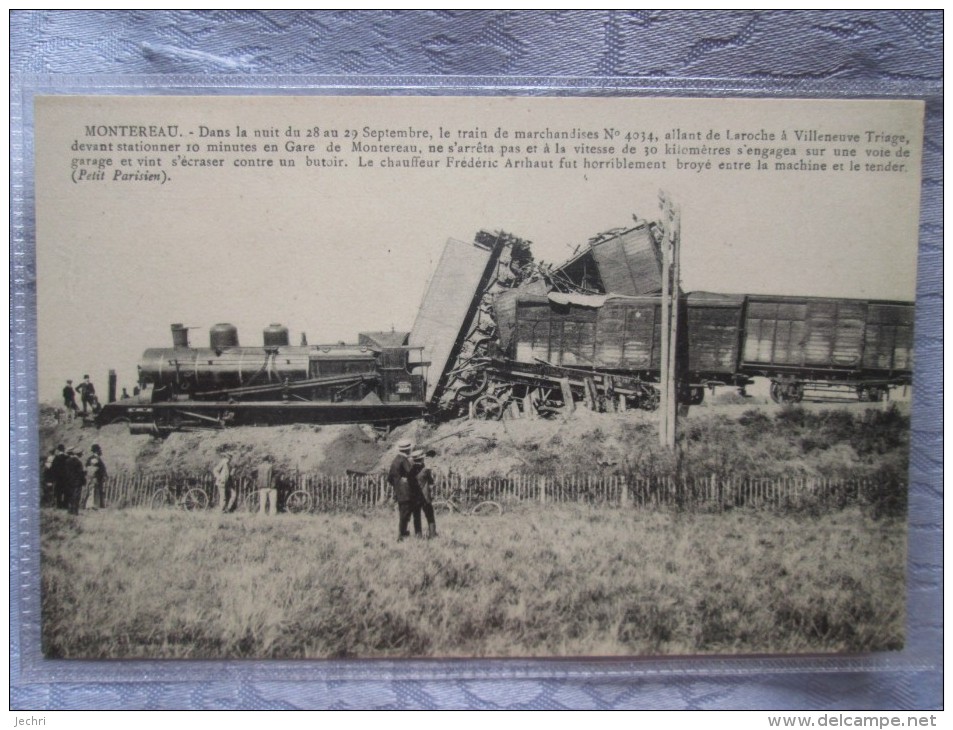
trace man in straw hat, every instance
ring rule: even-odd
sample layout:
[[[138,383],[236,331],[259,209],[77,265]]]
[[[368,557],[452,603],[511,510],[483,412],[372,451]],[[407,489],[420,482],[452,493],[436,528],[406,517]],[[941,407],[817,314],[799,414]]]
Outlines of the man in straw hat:
[[[407,527],[414,510],[414,503],[411,482],[413,468],[410,456],[413,449],[413,443],[409,440],[403,440],[398,443],[398,452],[391,463],[388,474],[388,481],[393,489],[395,501],[399,504],[399,528],[398,541],[410,536]],[[417,534],[421,534],[419,506],[416,512],[415,529]]]
[[[412,452],[413,469],[411,479],[414,490],[419,500],[419,506],[415,511],[415,520],[419,519],[419,515],[421,508],[428,522],[427,539],[436,538],[437,534],[434,509],[432,504],[434,480],[433,472],[425,463],[425,453],[423,449],[417,449]]]

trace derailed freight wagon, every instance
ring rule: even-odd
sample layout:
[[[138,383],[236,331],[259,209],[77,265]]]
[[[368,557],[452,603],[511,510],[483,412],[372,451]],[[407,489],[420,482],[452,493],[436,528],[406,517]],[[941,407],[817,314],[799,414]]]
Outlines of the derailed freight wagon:
[[[913,309],[912,303],[841,299],[698,293],[681,296],[676,352],[677,394],[681,404],[700,404],[705,390],[723,386],[745,388],[756,377],[770,378],[772,398],[778,402],[799,402],[807,391],[850,393],[863,400],[878,401],[893,387],[909,385],[912,377]],[[547,295],[510,293],[497,298],[496,316],[500,333],[497,355],[487,363],[491,403],[478,408],[478,412],[499,412],[513,400],[526,404],[546,400],[565,403],[570,394],[601,410],[623,407],[653,409],[658,406],[661,336],[661,298],[551,293]]]
[[[524,379],[530,372],[539,379],[565,379],[581,399],[592,400],[599,409],[639,408],[653,411],[658,405],[662,334],[661,298],[657,296],[586,295],[556,293],[499,298],[496,312],[500,327],[499,355],[490,367],[496,379],[505,379],[508,369]],[[740,328],[740,297],[714,298],[689,294],[680,299],[680,326],[676,346],[678,397],[683,404],[701,404],[705,387],[724,385],[742,387],[751,381],[737,370]]]

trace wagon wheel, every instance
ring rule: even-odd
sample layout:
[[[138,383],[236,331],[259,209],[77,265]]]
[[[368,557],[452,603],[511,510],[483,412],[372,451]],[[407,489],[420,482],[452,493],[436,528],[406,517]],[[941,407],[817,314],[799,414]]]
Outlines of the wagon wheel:
[[[487,420],[500,420],[503,414],[504,408],[504,403],[494,395],[484,395],[475,401],[474,406],[474,414],[476,418]]]
[[[777,383],[777,394],[778,398],[777,402],[785,404],[795,404],[800,402],[803,398],[803,385],[797,382],[787,383],[788,384]]]
[[[770,396],[772,401],[776,403],[781,403],[781,384],[776,381],[772,381],[770,388]]]
[[[657,410],[660,404],[660,393],[655,387],[647,386],[640,400],[640,407],[644,410],[649,411],[653,411]]]

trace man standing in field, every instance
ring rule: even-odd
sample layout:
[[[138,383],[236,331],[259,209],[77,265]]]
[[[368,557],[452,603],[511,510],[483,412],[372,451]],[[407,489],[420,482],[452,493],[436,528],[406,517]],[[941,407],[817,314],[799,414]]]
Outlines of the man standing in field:
[[[225,453],[212,472],[215,486],[220,496],[222,512],[230,512],[234,510],[237,499],[237,491],[235,490],[231,472],[231,454]]]
[[[81,502],[82,492],[86,479],[83,464],[81,460],[82,450],[78,448],[73,448],[69,452],[64,469],[66,481],[66,489],[68,501],[68,512],[73,515],[78,515]]]
[[[414,509],[411,487],[411,478],[413,469],[410,457],[413,447],[412,441],[404,440],[398,443],[398,453],[394,458],[388,471],[388,481],[394,490],[394,498],[399,508],[399,529],[398,542],[409,536],[407,528]],[[418,534],[421,534],[419,509],[418,507],[416,529]]]
[[[268,507],[270,502],[271,512],[272,516],[277,515],[277,490],[274,484],[274,475],[272,461],[272,457],[267,454],[257,471],[257,482],[259,490],[260,507],[259,512],[260,515],[268,513]]]
[[[422,508],[428,524],[427,540],[437,537],[434,508],[432,504],[433,496],[434,478],[432,470],[425,463],[425,453],[423,449],[418,449],[412,452],[413,465],[412,481],[415,488],[415,495],[419,500],[419,506],[415,511],[415,527],[419,522],[419,513]]]
[[[67,482],[67,464],[69,457],[63,444],[58,444],[56,450],[51,466],[51,476],[53,484],[54,506],[60,509],[68,509],[69,505],[69,496]]]

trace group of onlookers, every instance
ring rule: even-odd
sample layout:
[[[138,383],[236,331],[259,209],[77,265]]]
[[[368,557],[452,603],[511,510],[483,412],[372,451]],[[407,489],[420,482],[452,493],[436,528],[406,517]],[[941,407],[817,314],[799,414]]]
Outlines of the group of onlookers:
[[[105,508],[104,482],[108,473],[99,444],[93,444],[88,458],[83,462],[83,451],[80,447],[67,448],[62,443],[50,452],[44,464],[44,482],[51,488],[53,505],[75,515],[79,513],[84,488],[88,486],[85,509]],[[433,500],[434,474],[425,464],[425,451],[415,448],[411,441],[405,440],[398,443],[398,452],[390,465],[388,480],[394,491],[394,498],[399,508],[399,541],[410,536],[409,525],[413,520],[415,536],[423,537],[421,513],[425,516],[428,524],[427,539],[437,537]],[[276,476],[272,457],[265,456],[256,471],[256,484],[259,496],[259,514],[277,514],[278,510],[280,476]],[[234,477],[231,454],[225,452],[211,472],[223,512],[232,512],[237,508],[238,492]]]
[[[100,406],[94,386],[87,373],[82,381],[74,389],[72,380],[67,380],[62,392],[64,405],[67,413],[67,418],[71,419],[80,414],[80,409],[76,402],[76,394],[80,395],[82,406],[81,415],[85,416],[89,413],[99,412]]]
[[[398,452],[391,463],[388,475],[388,480],[394,491],[394,496],[399,508],[399,530],[398,541],[410,536],[408,528],[412,517],[415,536],[423,537],[422,528],[421,512],[425,514],[428,524],[427,539],[437,536],[434,510],[432,506],[434,478],[433,472],[425,465],[425,453],[423,449],[414,449],[414,444],[409,440],[404,440],[398,443]]]
[[[279,484],[281,478],[275,474],[272,456],[266,455],[256,470],[256,482],[259,498],[259,514],[277,514],[278,510]],[[225,452],[212,471],[214,482],[219,498],[222,512],[233,512],[237,507],[238,491],[235,483],[232,466],[232,455]]]
[[[48,456],[44,464],[44,481],[49,487],[52,493],[52,502],[54,507],[67,510],[71,514],[78,516],[82,500],[83,491],[88,485],[88,491],[85,505],[85,509],[97,509],[105,507],[105,496],[104,483],[107,475],[107,471],[101,448],[98,444],[92,444],[90,456],[83,462],[83,450],[78,447],[68,449],[60,443]]]

